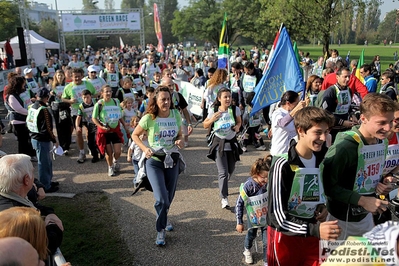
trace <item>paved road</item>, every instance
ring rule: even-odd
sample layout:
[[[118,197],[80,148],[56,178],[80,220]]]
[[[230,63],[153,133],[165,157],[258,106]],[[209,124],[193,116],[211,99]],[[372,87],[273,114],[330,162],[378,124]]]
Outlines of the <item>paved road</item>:
[[[60,192],[84,193],[91,191],[103,191],[109,194],[113,211],[117,217],[126,243],[132,254],[132,265],[174,265],[220,265],[244,265],[242,252],[245,234],[240,234],[235,231],[235,215],[231,210],[222,209],[218,195],[217,174],[216,166],[214,162],[206,158],[207,148],[204,139],[206,132],[200,125],[190,138],[190,146],[184,150],[183,154],[188,166],[186,172],[180,176],[176,195],[168,215],[176,228],[173,232],[167,232],[165,247],[156,247],[155,242],[155,212],[153,207],[154,201],[152,193],[145,191],[138,192],[135,196],[131,196],[132,190],[133,167],[127,162],[125,152],[121,161],[121,173],[116,177],[107,177],[107,167],[104,161],[92,164],[88,154],[88,160],[83,164],[77,164],[78,149],[74,143],[69,156],[58,157],[54,163],[54,179],[60,182]],[[229,183],[230,194],[229,201],[232,206],[238,195],[239,184],[247,179],[251,163],[257,158],[265,156],[266,152],[257,151],[250,147],[248,152],[242,156]],[[11,153],[16,151],[16,143],[12,134],[6,134],[2,149],[6,152]],[[259,235],[258,240],[258,253],[254,253],[254,265],[263,265],[261,244]]]

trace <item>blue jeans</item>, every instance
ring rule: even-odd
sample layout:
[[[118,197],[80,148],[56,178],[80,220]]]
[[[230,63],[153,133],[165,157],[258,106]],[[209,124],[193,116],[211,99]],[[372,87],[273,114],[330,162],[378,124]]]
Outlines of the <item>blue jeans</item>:
[[[33,149],[37,150],[36,151],[36,155],[38,159],[38,174],[40,182],[44,185],[45,189],[50,189],[51,185],[51,181],[53,176],[52,164],[52,160],[50,151],[51,151],[53,145],[51,141],[47,142],[39,141],[35,139],[31,138]]]
[[[265,263],[267,260],[267,227],[261,227],[259,228],[254,228],[248,229],[245,239],[244,246],[247,249],[251,249],[252,245],[253,247],[253,242],[255,239],[256,238],[258,229],[262,230],[261,231],[262,240],[263,246],[263,259]],[[249,227],[249,222],[248,225]]]
[[[13,57],[13,55],[9,54],[5,55],[7,56],[7,69],[10,69],[15,67]]]
[[[156,225],[156,230],[159,232],[166,227],[167,221],[167,214],[170,206],[174,197],[178,179],[179,171],[179,162],[176,163],[173,168],[164,168],[164,163],[151,158],[146,161],[146,171],[148,179],[151,185],[153,190],[153,194],[156,201],[154,205],[157,214]]]

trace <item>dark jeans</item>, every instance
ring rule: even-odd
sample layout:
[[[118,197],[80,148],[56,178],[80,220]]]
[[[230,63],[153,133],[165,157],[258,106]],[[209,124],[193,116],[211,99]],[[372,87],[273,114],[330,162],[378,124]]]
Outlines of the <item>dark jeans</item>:
[[[14,124],[14,133],[17,137],[18,147],[18,153],[23,154],[25,154],[29,156],[36,156],[36,152],[35,151],[32,147],[31,141],[30,140],[29,131],[25,123],[23,124]]]

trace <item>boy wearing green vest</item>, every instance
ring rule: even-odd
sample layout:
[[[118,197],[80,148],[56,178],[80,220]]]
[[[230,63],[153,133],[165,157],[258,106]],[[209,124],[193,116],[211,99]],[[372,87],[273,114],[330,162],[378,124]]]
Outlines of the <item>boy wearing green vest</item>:
[[[385,212],[388,203],[382,195],[387,195],[392,188],[388,181],[382,178],[388,143],[387,137],[392,127],[392,123],[394,118],[395,106],[394,102],[386,95],[372,93],[365,96],[360,106],[361,119],[361,125],[353,127],[350,131],[339,133],[336,140],[329,150],[323,163],[323,183],[327,199],[327,206],[329,214],[326,220],[337,220],[343,231],[339,239],[345,239],[349,236],[360,236],[373,228],[374,224],[372,214]]]

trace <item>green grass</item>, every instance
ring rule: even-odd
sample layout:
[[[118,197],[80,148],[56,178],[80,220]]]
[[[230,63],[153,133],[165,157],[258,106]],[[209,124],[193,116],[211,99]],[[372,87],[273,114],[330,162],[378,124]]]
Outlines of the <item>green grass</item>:
[[[54,208],[58,217],[62,220],[64,227],[64,237],[61,250],[65,258],[74,266],[105,265],[132,265],[133,258],[129,253],[127,246],[121,237],[121,232],[118,227],[116,218],[113,213],[110,204],[108,196],[104,193],[100,192],[77,194],[73,199],[49,197],[41,202],[44,206],[50,206]]]

